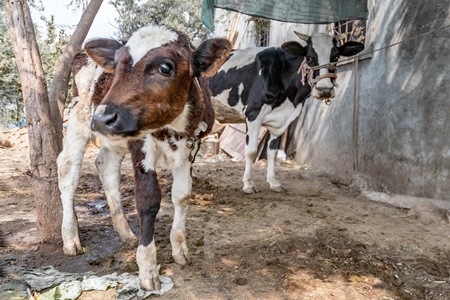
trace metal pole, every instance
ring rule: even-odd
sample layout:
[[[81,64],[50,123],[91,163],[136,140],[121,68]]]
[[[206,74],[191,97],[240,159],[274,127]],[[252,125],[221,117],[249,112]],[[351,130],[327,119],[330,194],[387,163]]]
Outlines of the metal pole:
[[[353,169],[354,171],[358,171],[358,157],[359,153],[358,140],[358,114],[359,110],[357,92],[358,74],[358,70],[359,58],[358,55],[355,59],[354,83],[353,115],[353,132],[352,136],[353,152]]]

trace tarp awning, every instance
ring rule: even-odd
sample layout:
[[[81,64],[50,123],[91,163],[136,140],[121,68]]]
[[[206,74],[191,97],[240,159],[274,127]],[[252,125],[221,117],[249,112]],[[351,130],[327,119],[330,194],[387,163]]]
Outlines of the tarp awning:
[[[368,15],[367,0],[244,0],[203,0],[202,9],[202,21],[204,25],[212,31],[214,30],[214,7],[238,12],[252,16],[265,18],[285,22],[312,24],[320,24],[359,19],[367,19]]]

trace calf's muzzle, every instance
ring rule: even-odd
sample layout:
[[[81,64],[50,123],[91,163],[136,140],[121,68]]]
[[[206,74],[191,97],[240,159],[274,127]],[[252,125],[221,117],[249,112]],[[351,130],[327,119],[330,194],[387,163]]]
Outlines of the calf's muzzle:
[[[114,105],[99,105],[95,110],[92,118],[91,125],[91,130],[99,132],[106,135],[115,135],[130,136],[135,134],[139,129],[138,122],[130,110],[126,108]]]

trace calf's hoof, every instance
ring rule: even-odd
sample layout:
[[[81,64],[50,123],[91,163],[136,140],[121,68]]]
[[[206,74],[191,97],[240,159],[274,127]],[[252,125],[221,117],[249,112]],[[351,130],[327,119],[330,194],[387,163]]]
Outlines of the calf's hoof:
[[[256,187],[250,186],[252,187],[244,187],[243,190],[245,193],[250,194],[254,194],[259,192],[259,191]]]
[[[134,249],[139,245],[139,241],[137,237],[135,236],[133,236],[126,239],[122,240],[123,244],[123,248],[128,249]]]
[[[64,245],[63,247],[63,251],[65,255],[70,256],[74,256],[85,253],[84,252],[83,246],[82,248],[81,245],[76,243],[69,243],[69,245]]]
[[[140,288],[147,291],[160,290],[161,288],[161,283],[158,276],[153,274],[150,278],[141,278],[140,281]]]
[[[181,252],[183,253],[176,254],[178,255],[173,255],[173,258],[175,262],[176,263],[183,266],[190,262],[190,259],[187,253]]]

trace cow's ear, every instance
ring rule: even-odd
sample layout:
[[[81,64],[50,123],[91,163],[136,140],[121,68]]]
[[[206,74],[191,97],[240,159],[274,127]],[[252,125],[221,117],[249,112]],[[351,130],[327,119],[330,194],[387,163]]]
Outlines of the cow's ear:
[[[297,56],[306,56],[307,52],[307,48],[302,46],[301,44],[295,41],[289,41],[282,44],[281,47],[284,51],[292,55]]]
[[[88,56],[93,60],[99,65],[103,67],[105,73],[113,73],[115,66],[115,54],[118,49],[122,47],[121,43],[113,39],[99,38],[101,39],[95,39],[90,41],[85,44],[84,49]]]
[[[352,56],[358,53],[364,49],[364,44],[363,44],[359,42],[351,41],[349,41],[339,47],[338,48],[339,52],[341,56]]]
[[[231,49],[231,43],[226,39],[219,38],[215,38],[203,42],[193,54],[193,60],[194,76],[196,77],[200,76],[207,77],[211,77],[219,70],[222,65],[227,59],[230,53]]]

